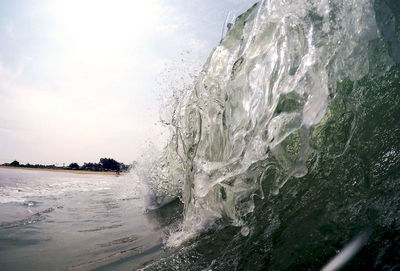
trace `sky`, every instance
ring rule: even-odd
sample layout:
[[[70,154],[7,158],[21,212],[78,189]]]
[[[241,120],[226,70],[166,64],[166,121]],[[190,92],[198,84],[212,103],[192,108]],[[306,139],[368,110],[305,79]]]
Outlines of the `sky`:
[[[256,0],[46,0],[39,1],[27,0],[1,0],[0,5],[0,163],[11,162],[16,159],[22,163],[60,164],[91,162],[96,162],[103,157],[110,157],[126,164],[136,160],[150,143],[159,142],[163,129],[159,122],[160,98],[167,89],[169,75],[173,76],[174,70],[182,71],[179,66],[201,66],[220,39],[225,19],[229,12],[239,15],[254,4]]]

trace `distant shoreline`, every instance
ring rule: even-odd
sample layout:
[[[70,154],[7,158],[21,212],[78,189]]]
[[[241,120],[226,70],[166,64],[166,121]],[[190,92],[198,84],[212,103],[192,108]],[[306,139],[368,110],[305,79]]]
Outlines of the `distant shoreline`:
[[[56,169],[48,168],[36,168],[22,167],[2,166],[0,164],[0,168],[13,169],[31,170],[42,171],[49,171],[65,173],[82,174],[89,174],[108,175],[119,175],[115,172],[109,171],[97,171],[77,170],[60,169],[54,168]],[[126,174],[125,172],[121,172],[120,175],[124,175]]]

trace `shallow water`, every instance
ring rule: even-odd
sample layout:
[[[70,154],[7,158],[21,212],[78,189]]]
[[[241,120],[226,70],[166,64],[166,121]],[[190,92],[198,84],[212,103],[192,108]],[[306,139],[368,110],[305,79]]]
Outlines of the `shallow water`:
[[[145,212],[137,188],[129,176],[87,175],[53,172],[10,169],[0,169],[0,270],[83,270],[94,269],[101,270],[105,269],[120,270],[133,269],[159,254],[162,250],[162,231],[160,225],[163,221],[158,219],[157,214]]]

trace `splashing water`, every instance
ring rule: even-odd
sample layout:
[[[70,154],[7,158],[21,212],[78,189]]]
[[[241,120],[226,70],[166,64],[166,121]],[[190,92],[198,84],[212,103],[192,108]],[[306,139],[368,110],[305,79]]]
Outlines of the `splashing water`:
[[[164,153],[165,179],[182,185],[181,196],[184,206],[185,218],[180,231],[171,235],[168,244],[175,246],[208,230],[231,236],[229,243],[220,246],[221,252],[208,255],[193,248],[178,255],[203,255],[203,261],[195,264],[205,267],[261,270],[267,266],[273,270],[300,269],[304,268],[319,269],[360,230],[366,227],[372,227],[371,241],[377,247],[366,252],[368,263],[378,269],[383,266],[382,262],[392,263],[400,256],[393,251],[388,259],[382,256],[383,244],[378,244],[394,231],[399,233],[400,201],[399,183],[400,177],[400,32],[400,6],[395,0],[385,1],[362,0],[312,1],[264,0],[258,3],[236,19],[233,25],[223,32],[224,37],[209,57],[193,86],[185,89],[174,104],[170,124],[173,133]],[[391,250],[398,251],[399,246],[392,241],[386,241]],[[218,247],[199,237],[196,242]],[[220,239],[212,235],[215,242]]]

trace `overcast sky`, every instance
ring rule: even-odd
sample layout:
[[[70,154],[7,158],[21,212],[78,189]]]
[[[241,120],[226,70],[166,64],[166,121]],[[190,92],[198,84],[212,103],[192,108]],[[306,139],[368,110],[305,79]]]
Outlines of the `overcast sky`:
[[[240,14],[257,1],[253,0],[118,0],[101,1],[97,0],[45,0],[41,1],[1,0],[0,5],[0,163],[9,162],[15,159],[23,163],[45,163],[96,162],[102,157],[110,157],[128,164],[136,159],[147,142],[159,140],[160,125],[156,125],[158,121],[159,96],[165,82],[165,70],[184,59],[181,65],[203,62],[219,41],[224,21],[230,11]]]

